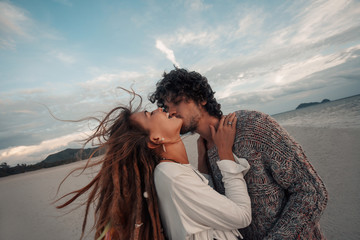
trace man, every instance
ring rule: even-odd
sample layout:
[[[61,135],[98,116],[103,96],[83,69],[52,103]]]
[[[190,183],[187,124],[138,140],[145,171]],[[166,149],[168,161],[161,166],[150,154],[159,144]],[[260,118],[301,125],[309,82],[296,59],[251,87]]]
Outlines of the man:
[[[308,160],[299,144],[272,118],[268,115],[255,111],[240,110],[235,113],[238,119],[236,136],[233,151],[238,157],[246,158],[252,167],[245,177],[247,184],[252,206],[252,222],[250,227],[240,230],[246,239],[325,239],[320,230],[319,221],[327,203],[327,191],[322,181]],[[181,133],[197,132],[205,142],[207,149],[207,160],[209,171],[213,178],[215,188],[219,193],[224,193],[224,188],[222,184],[222,177],[216,163],[219,159],[217,151],[212,139],[210,125],[216,128],[222,115],[220,107],[206,78],[197,72],[189,72],[184,69],[176,68],[169,73],[164,73],[163,78],[156,84],[156,91],[149,96],[150,101],[167,110],[169,115],[184,119]],[[199,170],[206,173],[207,169],[206,161],[199,157]]]

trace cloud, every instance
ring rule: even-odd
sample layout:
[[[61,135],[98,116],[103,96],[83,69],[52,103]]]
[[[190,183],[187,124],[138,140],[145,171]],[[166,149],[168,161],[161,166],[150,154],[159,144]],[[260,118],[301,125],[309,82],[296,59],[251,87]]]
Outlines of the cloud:
[[[80,87],[84,89],[87,94],[91,92],[97,95],[98,97],[103,98],[106,96],[114,95],[118,86],[126,89],[135,88],[136,92],[143,93],[147,90],[154,84],[154,80],[155,74],[153,69],[149,69],[145,72],[129,71],[123,71],[111,73],[100,73],[94,78],[79,84]]]
[[[265,18],[264,19],[265,13],[260,9],[250,9],[252,10],[248,11],[244,14],[243,13],[239,16],[236,18],[240,19],[238,21],[238,25],[234,27],[236,27],[236,31],[229,31],[228,36],[229,39],[234,38],[242,38],[247,37],[251,35],[261,34],[262,29]]]
[[[207,9],[212,7],[213,6],[209,4],[205,4],[203,0],[185,0],[185,6],[187,6],[189,10],[194,11],[203,11]]]
[[[319,54],[301,61],[296,58],[293,59],[289,58],[287,63],[280,63],[275,61],[275,59],[270,59],[264,62],[258,61],[258,57],[245,59],[244,62],[237,62],[230,64],[225,64],[221,67],[212,69],[209,74],[215,81],[217,87],[223,86],[217,95],[219,99],[225,98],[233,95],[246,94],[251,89],[254,91],[258,91],[262,89],[277,88],[281,88],[286,85],[292,85],[298,81],[303,81],[313,74],[341,65],[355,58],[359,58],[360,45],[351,47],[340,52],[324,55]],[[227,72],[232,73],[228,75],[221,74]],[[234,75],[239,72],[238,76]],[[275,66],[271,65],[270,63],[274,64]]]
[[[87,81],[71,83],[71,85],[54,83],[54,86],[50,83],[43,88],[23,89],[18,89],[11,91],[3,92],[0,102],[0,149],[11,147],[18,145],[29,145],[40,144],[43,140],[59,137],[78,130],[86,124],[81,123],[77,124],[64,122],[54,119],[43,105],[45,104],[57,118],[67,120],[75,120],[90,116],[103,116],[102,112],[106,112],[119,104],[126,105],[129,103],[130,95],[117,87],[123,87],[130,90],[132,88],[143,97],[143,106],[148,105],[147,96],[150,91],[154,91],[156,79],[160,77],[161,72],[151,68],[147,68],[144,72],[128,71],[119,71],[110,73],[100,68],[96,70],[97,75]]]
[[[43,88],[30,88],[28,89],[20,89],[19,92],[21,95],[31,95],[44,93],[47,91]]]
[[[233,88],[226,86],[225,90],[217,92],[216,96],[220,101],[225,111],[231,112],[237,109],[254,109],[273,114],[281,112],[286,110],[293,109],[307,98],[313,99],[313,101],[322,101],[318,98],[331,98],[330,92],[335,96],[334,92],[342,92],[347,91],[346,96],[358,94],[358,90],[360,86],[359,78],[360,74],[360,46],[356,46],[347,49],[340,53],[314,58],[313,61],[306,62],[297,69],[286,70],[284,76],[287,76],[283,80],[292,77],[292,74],[297,75],[294,77],[303,77],[295,81],[284,81],[280,84],[274,83],[267,86],[260,87],[247,91],[247,87],[233,85]],[[261,80],[255,83],[261,85]],[[313,64],[313,69],[309,66]],[[302,71],[306,71],[303,76]],[[270,76],[265,76],[265,78],[270,78]]]
[[[15,49],[15,47],[16,45],[14,40],[10,39],[0,39],[0,50],[1,48],[4,49]]]
[[[49,53],[49,54],[62,62],[68,64],[72,64],[76,62],[76,61],[75,57],[71,55],[60,51],[54,50],[50,52]]]
[[[166,43],[167,46],[176,46],[176,48],[186,48],[193,47],[197,51],[199,47],[200,47],[206,50],[219,53],[219,47],[221,51],[228,46],[228,44],[236,42],[237,44],[236,48],[238,48],[245,43],[241,41],[241,45],[238,44],[240,39],[250,39],[250,36],[259,35],[262,33],[263,27],[263,23],[265,20],[263,10],[259,9],[248,9],[244,10],[242,9],[243,12],[239,13],[237,12],[228,14],[232,16],[231,21],[225,20],[209,25],[209,22],[202,20],[197,21],[196,24],[176,29],[172,33],[161,36],[161,41]],[[193,23],[192,17],[188,20]]]
[[[218,34],[216,32],[198,31],[190,31],[187,29],[182,28],[184,29],[179,29],[175,34],[175,36],[167,38],[167,42],[171,45],[178,45],[182,46],[185,45],[204,46],[208,46],[214,42],[219,38]]]
[[[303,61],[299,61],[282,65],[280,69],[272,74],[273,75],[269,77],[269,81],[271,81],[277,85],[281,85],[288,84],[293,82],[298,81],[307,77],[314,73],[345,63],[351,55],[351,53],[347,51],[344,52],[326,55],[316,55],[310,58]]]
[[[8,162],[6,163],[12,166],[21,163],[26,163],[31,164],[35,163],[45,159],[49,155],[65,148],[76,145],[80,148],[81,144],[75,144],[75,142],[84,139],[84,133],[75,133],[71,134],[52,139],[41,142],[39,145],[23,146],[19,146],[6,149],[0,151],[0,162]]]
[[[34,114],[35,116],[36,112],[35,111],[27,110],[28,109],[24,109],[22,110],[15,110],[12,112],[17,113],[30,114]]]
[[[297,29],[297,33],[292,40],[294,44],[321,40],[337,34],[355,26],[359,24],[360,4],[355,1],[344,0],[328,1],[319,1],[311,2],[310,6],[300,13],[297,17],[302,18]]]
[[[176,52],[180,52],[177,58],[182,60],[188,66],[194,65],[198,68],[208,69],[224,60],[238,58],[243,55],[243,51],[247,51],[260,48],[265,37],[263,34],[264,30],[269,31],[264,26],[266,19],[262,9],[244,8],[237,6],[228,11],[227,17],[224,17],[214,22],[199,14],[195,15],[196,21],[194,19],[194,15],[186,15],[182,21],[189,24],[182,25],[171,32],[157,36],[158,41],[160,41],[168,48]],[[217,11],[214,9],[213,15]]]
[[[9,2],[0,2],[0,48],[10,49],[15,47],[15,38],[19,37],[26,38],[30,38],[27,28],[32,24],[32,20],[28,17],[26,12],[22,9],[17,7]]]
[[[278,87],[298,81],[302,81],[312,74],[344,64],[352,58],[358,57],[354,53],[358,46],[351,49],[346,49],[344,44],[352,45],[360,40],[359,30],[360,26],[360,21],[353,21],[360,18],[360,3],[352,1],[318,1],[310,2],[310,6],[303,6],[293,18],[289,20],[289,24],[285,26],[281,24],[272,29],[267,26],[268,22],[266,18],[262,19],[256,24],[255,12],[260,10],[253,11],[239,20],[239,26],[236,31],[226,30],[229,35],[217,33],[221,37],[213,48],[222,48],[217,43],[230,41],[230,36],[241,38],[240,32],[248,32],[253,30],[252,25],[257,29],[268,28],[259,39],[253,38],[254,44],[258,46],[252,49],[249,44],[245,49],[234,44],[233,49],[234,57],[224,56],[224,60],[211,65],[206,62],[208,70],[204,72],[211,79],[220,98],[225,98],[239,91],[246,92],[259,90],[274,86]],[[247,51],[246,54],[241,54],[243,49]],[[197,64],[202,68],[202,64]]]
[[[35,39],[46,39],[57,40],[62,39],[58,32],[53,30],[49,28],[45,25],[41,23],[35,21],[26,10],[15,5],[10,2],[6,1],[0,1],[0,49],[15,49],[18,43],[24,41],[31,41]]]
[[[27,34],[24,25],[30,20],[26,15],[25,11],[13,5],[8,2],[0,2],[0,28],[1,32],[5,33],[18,35],[23,36],[27,36]]]
[[[160,51],[166,55],[166,58],[170,60],[174,65],[179,66],[180,66],[177,62],[175,58],[175,56],[173,50],[169,49],[161,40],[156,40],[156,48],[160,50]]]
[[[271,39],[272,43],[277,45],[282,44],[286,44],[295,45],[299,44],[303,45],[312,44],[342,33],[347,31],[349,29],[359,26],[360,16],[360,5],[357,1],[341,0],[328,1],[324,0],[322,1],[309,1],[310,5],[305,7],[301,8],[293,19],[293,23],[273,33],[273,39]]]
[[[175,29],[170,33],[161,36],[162,42],[171,49],[179,53],[178,58],[187,63],[187,69],[190,65],[192,69],[198,71],[207,77],[216,93],[216,98],[236,105],[237,99],[241,102],[265,104],[273,101],[277,98],[297,94],[314,89],[326,88],[325,80],[318,76],[325,75],[333,85],[352,81],[356,76],[350,74],[350,69],[344,72],[344,77],[336,77],[336,73],[331,70],[335,68],[339,71],[351,65],[357,70],[358,66],[351,64],[351,60],[359,58],[358,53],[360,36],[358,33],[360,29],[360,3],[356,1],[343,0],[337,1],[311,1],[300,3],[285,3],[280,6],[273,7],[270,12],[257,6],[238,5],[228,12],[228,17],[211,24],[203,19],[195,24]],[[252,100],[239,99],[240,95]]]
[[[18,90],[6,93],[1,101],[0,130],[0,162],[6,162],[11,165],[15,165],[19,163],[34,163],[44,159],[48,155],[69,147],[82,147],[75,142],[84,138],[84,133],[93,128],[93,122],[86,122],[74,123],[64,122],[54,119],[40,103],[45,103],[50,109],[53,114],[60,119],[75,120],[89,116],[102,118],[106,112],[119,104],[126,105],[129,103],[130,95],[122,90],[115,87],[120,86],[129,89],[132,85],[135,91],[144,97],[143,102],[143,108],[148,102],[146,97],[150,90],[153,90],[155,85],[155,76],[160,76],[159,72],[151,68],[144,72],[123,71],[116,73],[103,73],[94,78],[79,84],[65,95],[59,93],[61,92],[42,91],[42,89],[26,89]],[[21,98],[13,97],[14,96],[22,96]]]

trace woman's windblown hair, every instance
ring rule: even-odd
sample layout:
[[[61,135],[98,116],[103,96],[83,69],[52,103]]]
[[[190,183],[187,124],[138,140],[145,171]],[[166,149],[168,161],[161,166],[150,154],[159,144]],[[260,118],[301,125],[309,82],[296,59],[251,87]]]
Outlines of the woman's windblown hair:
[[[95,239],[102,239],[106,228],[110,225],[111,240],[120,239],[164,239],[162,232],[157,199],[153,176],[154,169],[160,159],[151,148],[146,147],[149,140],[149,133],[131,119],[131,114],[140,110],[142,98],[134,92],[126,91],[133,95],[128,107],[120,106],[113,109],[101,120],[98,120],[99,124],[91,136],[86,140],[84,145],[95,141],[99,142],[99,150],[105,151],[105,155],[103,155],[99,161],[93,162],[91,157],[88,161],[85,168],[101,165],[101,169],[91,181],[84,188],[68,193],[56,201],[65,200],[65,203],[57,206],[57,208],[63,208],[67,206],[84,194],[87,194],[87,200],[83,204],[87,206],[83,223],[81,239],[83,238],[87,221],[90,206],[95,203]],[[140,103],[134,111],[132,104],[137,95],[140,99]]]

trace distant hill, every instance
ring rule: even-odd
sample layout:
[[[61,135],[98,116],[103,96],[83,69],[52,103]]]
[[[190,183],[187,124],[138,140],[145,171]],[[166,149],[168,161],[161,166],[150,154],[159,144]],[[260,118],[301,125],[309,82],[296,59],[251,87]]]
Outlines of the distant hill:
[[[92,148],[84,149],[81,153],[81,149],[73,149],[69,148],[67,149],[66,149],[57,153],[49,155],[45,160],[41,161],[43,163],[48,164],[52,164],[58,162],[71,161],[69,162],[75,161],[81,159],[85,159],[89,158],[91,154],[97,148]]]
[[[298,109],[311,106],[314,105],[320,104],[328,102],[330,102],[330,100],[328,99],[324,99],[320,102],[316,102],[302,103],[299,105],[298,106],[296,109]]]
[[[66,149],[57,153],[49,155],[46,159],[38,163],[30,165],[24,164],[18,164],[17,166],[11,167],[5,163],[0,164],[0,177],[3,177],[16,174],[37,170],[44,168],[48,168],[66,164],[85,159],[88,159],[90,156],[97,148],[90,148],[86,149]],[[95,157],[105,153],[103,151],[99,151],[93,156]]]

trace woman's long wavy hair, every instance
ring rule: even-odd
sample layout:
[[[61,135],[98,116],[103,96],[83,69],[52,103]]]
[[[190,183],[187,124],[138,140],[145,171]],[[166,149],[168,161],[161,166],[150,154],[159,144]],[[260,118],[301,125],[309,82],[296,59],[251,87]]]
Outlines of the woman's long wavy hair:
[[[84,145],[95,140],[99,142],[99,146],[98,150],[105,150],[105,155],[102,156],[99,161],[92,162],[92,155],[83,169],[96,166],[101,164],[101,169],[91,181],[85,187],[69,193],[59,198],[56,202],[65,200],[65,203],[57,206],[58,209],[66,207],[84,194],[88,194],[86,202],[82,203],[86,206],[85,216],[83,222],[81,239],[83,238],[88,217],[90,205],[95,204],[95,222],[93,228],[95,228],[95,239],[99,238],[108,224],[110,223],[111,227],[111,235],[112,239],[160,239],[164,239],[162,232],[161,223],[159,214],[157,197],[154,184],[153,171],[160,159],[155,153],[153,149],[148,148],[147,144],[149,140],[149,133],[138,124],[130,118],[132,114],[139,111],[141,107],[142,98],[134,92],[127,91],[133,95],[128,107],[120,106],[113,109],[101,120],[98,120],[99,124],[91,136],[86,140]],[[140,99],[140,103],[134,111],[132,104],[137,95]],[[72,172],[63,180],[59,187]]]

